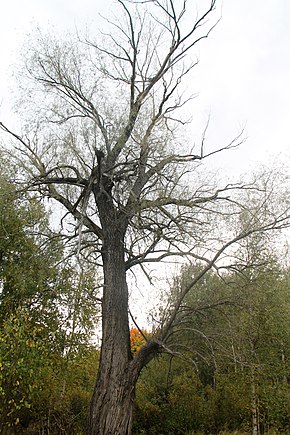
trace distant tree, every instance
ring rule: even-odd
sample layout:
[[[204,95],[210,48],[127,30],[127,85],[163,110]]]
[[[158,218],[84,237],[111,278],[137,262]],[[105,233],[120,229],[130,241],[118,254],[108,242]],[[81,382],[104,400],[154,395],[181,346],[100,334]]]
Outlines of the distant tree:
[[[287,376],[289,372],[289,353],[286,349],[289,342],[289,274],[268,257],[267,265],[265,250],[259,254],[263,257],[263,265],[255,266],[255,271],[245,270],[243,274],[227,273],[220,277],[211,272],[199,282],[194,291],[188,298],[183,308],[183,319],[175,330],[175,338],[166,343],[176,355],[163,355],[156,359],[142,374],[137,384],[137,394],[133,425],[135,434],[150,433],[182,434],[192,431],[207,433],[218,433],[226,429],[230,431],[240,430],[255,433],[263,433],[271,430],[287,434],[289,424],[288,419],[289,388]],[[196,266],[191,265],[183,270],[173,286],[184,285],[196,271]]]
[[[270,184],[242,183],[218,185],[213,179],[200,176],[204,172],[203,161],[219,152],[236,148],[242,141],[240,136],[223,146],[206,149],[205,133],[196,147],[192,141],[181,141],[181,128],[188,122],[181,115],[184,104],[192,97],[184,95],[186,80],[196,63],[190,56],[195,46],[208,36],[215,24],[210,24],[216,1],[208,1],[202,12],[192,11],[190,3],[181,1],[118,1],[120,14],[115,22],[106,22],[114,30],[93,39],[59,41],[52,37],[40,35],[26,62],[25,113],[28,118],[23,133],[16,133],[2,123],[1,128],[15,139],[19,152],[16,158],[25,174],[21,179],[23,187],[57,201],[66,212],[61,221],[67,237],[67,251],[76,240],[74,252],[81,259],[103,268],[102,320],[102,344],[98,376],[91,404],[87,434],[130,434],[136,382],[142,369],[158,353],[171,352],[167,344],[178,321],[185,297],[198,281],[221,260],[226,261],[231,251],[240,248],[240,242],[252,233],[286,227],[289,217],[281,205],[272,202],[275,192],[269,190]],[[132,268],[140,267],[148,278],[146,265],[163,261],[170,257],[198,259],[204,266],[170,303],[155,333],[132,359],[130,346],[127,275]],[[242,229],[236,222],[248,206],[247,194],[256,192],[256,205],[250,207],[249,218]]]
[[[98,359],[98,352],[93,347],[83,343],[73,349],[68,356],[59,350],[59,337],[54,338],[55,331],[43,325],[33,322],[29,312],[20,309],[8,317],[1,326],[0,337],[0,432],[4,434],[27,434],[43,432],[48,433],[65,433],[76,434],[83,430],[86,420],[88,407],[95,376],[95,366]]]
[[[35,313],[33,306],[38,306],[38,314],[42,309],[43,315],[42,321],[45,322],[45,311],[57,295],[56,285],[50,285],[57,282],[57,270],[53,267],[61,258],[62,247],[58,240],[49,229],[47,216],[45,211],[38,201],[26,197],[20,198],[16,191],[16,187],[10,181],[5,178],[3,171],[0,175],[0,275],[1,282],[0,297],[0,323],[21,307]]]
[[[0,176],[0,433],[22,433],[28,426],[53,428],[58,425],[62,409],[62,425],[69,428],[69,412],[66,408],[73,390],[76,395],[77,363],[84,368],[92,353],[96,359],[96,351],[90,351],[92,329],[96,326],[98,311],[95,306],[96,300],[95,277],[87,267],[79,274],[67,261],[65,265],[59,263],[63,256],[62,244],[58,236],[49,229],[47,212],[35,198],[20,195],[16,187],[8,178],[11,171],[9,163],[5,161],[5,168],[1,167]],[[82,377],[78,377],[79,402],[82,396],[88,397],[91,393],[91,384],[82,387]],[[70,416],[74,423],[80,419]],[[88,371],[87,367],[83,372],[84,377]],[[84,405],[89,406],[87,397]]]
[[[289,395],[287,381],[287,374],[289,370],[289,353],[287,349],[290,342],[289,327],[289,308],[288,274],[280,270],[274,264],[271,268],[259,271],[239,279],[237,283],[237,291],[241,308],[237,314],[236,318],[231,320],[232,349],[235,354],[237,371],[243,370],[245,378],[250,390],[251,404],[252,430],[253,435],[266,431],[270,426],[282,430],[287,430],[287,404],[289,400]]]
[[[130,337],[131,351],[134,356],[146,342],[150,336],[152,334],[150,334],[145,330],[140,330],[136,328],[131,328],[130,331]]]
[[[209,385],[214,389],[216,404],[212,403],[213,409],[217,406],[219,417],[214,416],[215,425],[208,430],[222,430],[224,424],[236,430],[243,424],[252,425],[252,433],[255,434],[272,427],[283,431],[287,429],[287,413],[285,405],[289,400],[287,391],[288,353],[286,349],[289,342],[289,293],[288,289],[289,275],[267,252],[265,240],[260,252],[252,246],[248,246],[248,258],[255,253],[255,268],[249,267],[239,271],[223,273],[220,279],[215,273],[210,273],[199,282],[194,292],[188,295],[179,319],[179,325],[175,331],[175,337],[171,339],[170,347],[177,355],[181,352],[196,368],[200,380],[205,387]],[[173,288],[173,292],[190,281],[193,274],[197,273],[195,265],[185,268]]]

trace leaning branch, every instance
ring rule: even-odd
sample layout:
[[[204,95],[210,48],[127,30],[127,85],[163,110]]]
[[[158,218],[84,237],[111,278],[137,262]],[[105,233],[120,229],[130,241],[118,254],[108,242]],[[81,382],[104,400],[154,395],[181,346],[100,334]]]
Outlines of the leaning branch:
[[[161,341],[166,341],[167,337],[170,332],[182,304],[186,296],[189,292],[214,265],[224,252],[231,246],[255,233],[260,232],[264,232],[276,229],[281,229],[290,226],[290,215],[282,215],[282,216],[265,225],[258,228],[254,228],[243,231],[234,238],[223,245],[214,256],[195,278],[187,285],[181,293],[177,301],[174,306],[172,311],[168,319],[158,337]]]

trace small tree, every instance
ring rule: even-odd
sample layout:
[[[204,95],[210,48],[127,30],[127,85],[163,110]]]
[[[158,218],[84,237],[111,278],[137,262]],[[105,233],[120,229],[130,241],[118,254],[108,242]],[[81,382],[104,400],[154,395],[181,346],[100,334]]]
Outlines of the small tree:
[[[179,140],[180,128],[187,122],[177,113],[189,98],[183,98],[183,83],[196,63],[191,61],[189,54],[199,42],[207,37],[214,26],[209,26],[209,19],[215,8],[215,0],[209,1],[206,9],[199,15],[187,9],[187,2],[159,1],[135,1],[117,0],[122,18],[107,24],[113,28],[112,32],[96,38],[61,43],[55,39],[40,36],[26,64],[26,114],[29,114],[29,101],[33,95],[33,116],[22,135],[16,134],[2,124],[2,128],[18,141],[19,163],[27,171],[27,187],[57,201],[73,219],[63,218],[69,245],[76,239],[75,253],[85,261],[90,261],[103,268],[102,327],[102,342],[100,362],[96,385],[92,399],[87,430],[89,434],[129,434],[137,379],[143,367],[159,352],[170,351],[166,344],[177,321],[182,302],[195,283],[221,259],[228,249],[253,232],[264,231],[285,226],[287,217],[284,212],[264,216],[263,202],[268,194],[263,187],[259,192],[262,197],[242,231],[235,231],[235,218],[246,208],[246,200],[237,194],[244,190],[255,189],[254,185],[238,184],[217,185],[212,180],[201,181],[201,163],[215,153],[237,147],[241,141],[240,136],[224,146],[206,152],[204,134],[196,150],[191,142],[183,143]],[[130,347],[127,274],[133,268],[138,266],[147,274],[145,265],[162,261],[170,256],[198,258],[205,265],[187,287],[183,288],[169,307],[156,332],[133,358]],[[42,100],[37,113],[34,108],[40,93]],[[226,221],[231,221],[231,230],[227,230]]]
[[[91,336],[97,321],[95,277],[85,264],[81,274],[67,261],[64,263],[60,261],[63,257],[62,245],[58,235],[50,230],[46,210],[38,201],[28,195],[20,195],[9,179],[13,170],[4,158],[0,165],[0,432],[4,434],[8,430],[19,432],[28,426],[47,427],[48,431],[62,419],[62,424],[68,427],[71,418],[75,426],[80,419],[70,415],[69,404],[75,400],[70,395],[72,391],[80,392],[80,397],[91,394],[88,386],[86,391],[79,378],[78,391],[75,387],[78,372],[85,378],[88,372],[90,354],[96,359],[96,352],[89,351],[91,343]],[[79,408],[83,407],[79,400]],[[82,365],[82,371],[77,367]]]

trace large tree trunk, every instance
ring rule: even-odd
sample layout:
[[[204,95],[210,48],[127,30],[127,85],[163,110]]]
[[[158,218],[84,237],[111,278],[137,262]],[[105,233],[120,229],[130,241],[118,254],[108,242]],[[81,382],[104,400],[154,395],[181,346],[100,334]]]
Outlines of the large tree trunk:
[[[87,429],[87,435],[131,435],[132,414],[135,397],[135,387],[141,370],[160,350],[160,346],[157,340],[152,339],[146,343],[133,360],[130,347],[130,339],[128,315],[128,293],[124,255],[124,247],[121,227],[119,226],[113,232],[112,227],[104,242],[103,258],[104,274],[104,286],[102,310],[102,326],[103,330],[100,362],[97,379],[90,407]]]
[[[126,279],[126,272],[124,243],[127,226],[127,217],[116,210],[108,193],[102,194],[97,189],[96,197],[103,233],[103,242],[102,255],[104,279],[104,284],[102,306],[102,343],[98,375],[90,407],[87,429],[87,435],[127,435],[131,434],[132,415],[135,396],[135,387],[141,370],[160,349],[156,339],[148,342],[133,360],[130,345],[130,337],[128,313],[128,289]]]
[[[110,212],[105,215],[103,253],[104,287],[102,309],[102,343],[99,370],[91,404],[88,422],[87,433],[91,435],[121,435],[130,434],[131,430],[132,411],[135,394],[135,386],[137,379],[133,379],[130,363],[132,359],[130,347],[130,339],[128,315],[128,290],[126,280],[126,276],[124,252],[124,239],[125,227],[111,217],[108,223]]]
[[[135,396],[135,383],[131,378],[129,374],[130,370],[119,365],[111,365],[111,371],[104,364],[100,367],[96,386],[91,404],[89,420],[87,433],[90,435],[127,435],[131,434],[131,429],[133,405]],[[105,376],[102,372],[102,366],[106,372]]]

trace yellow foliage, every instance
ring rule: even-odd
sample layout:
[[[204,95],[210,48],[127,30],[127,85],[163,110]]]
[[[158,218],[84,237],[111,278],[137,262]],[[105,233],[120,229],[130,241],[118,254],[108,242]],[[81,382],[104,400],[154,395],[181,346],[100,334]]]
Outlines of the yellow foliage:
[[[132,354],[136,354],[142,346],[146,343],[146,339],[143,337],[148,337],[148,334],[146,330],[142,329],[141,332],[136,328],[131,328],[130,333],[130,341]]]

